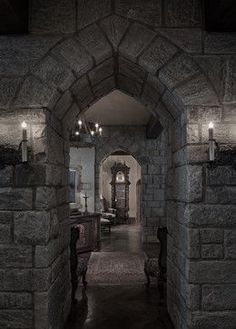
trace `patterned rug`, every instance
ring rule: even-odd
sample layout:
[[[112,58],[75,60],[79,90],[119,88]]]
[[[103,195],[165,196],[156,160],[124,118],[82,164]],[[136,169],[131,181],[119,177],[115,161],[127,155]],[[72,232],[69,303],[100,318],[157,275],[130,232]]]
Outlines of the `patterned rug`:
[[[139,285],[144,283],[145,281],[144,267],[145,255],[144,253],[138,253],[116,252],[93,252],[89,260],[88,266],[87,277],[87,281],[89,285]]]

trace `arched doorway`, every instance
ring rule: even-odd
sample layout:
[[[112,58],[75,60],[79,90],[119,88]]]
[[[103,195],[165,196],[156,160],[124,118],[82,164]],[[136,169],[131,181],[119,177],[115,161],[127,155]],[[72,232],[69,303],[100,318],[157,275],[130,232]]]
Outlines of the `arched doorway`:
[[[105,29],[106,38],[95,23],[75,36],[66,36],[59,40],[51,41],[51,45],[30,68],[30,72],[19,66],[11,76],[3,76],[4,80],[13,82],[3,99],[3,109],[2,122],[10,129],[5,132],[3,142],[6,149],[10,145],[16,148],[21,140],[20,122],[23,118],[28,122],[30,134],[29,145],[33,157],[29,169],[21,164],[9,170],[9,178],[13,169],[17,182],[11,178],[3,183],[2,200],[1,208],[7,218],[14,218],[14,236],[19,244],[29,243],[35,259],[27,265],[18,264],[17,273],[23,268],[22,275],[35,279],[24,289],[33,291],[35,304],[31,308],[37,310],[40,306],[44,297],[49,305],[43,310],[46,323],[54,328],[59,327],[68,311],[70,300],[70,292],[67,249],[69,241],[67,183],[69,146],[66,128],[72,125],[78,112],[84,111],[89,105],[112,90],[118,88],[142,101],[151,111],[159,113],[161,123],[168,133],[168,187],[167,191],[168,205],[169,248],[170,252],[168,261],[169,271],[168,290],[168,307],[174,322],[179,326],[188,322],[190,327],[194,326],[192,314],[197,317],[205,316],[201,306],[197,301],[204,282],[192,274],[205,266],[202,262],[199,249],[199,229],[208,227],[208,209],[205,204],[202,182],[203,172],[202,161],[206,161],[205,152],[207,129],[204,118],[210,119],[213,107],[220,111],[219,100],[211,81],[195,59],[182,51],[172,41],[144,25],[135,23],[121,31],[118,43],[114,43],[114,35]],[[60,263],[59,269],[51,280],[52,267],[55,260]],[[56,308],[55,317],[51,318],[48,311]],[[44,281],[40,286],[38,278],[44,272]],[[37,44],[32,44],[33,53],[38,53]],[[147,170],[155,171],[155,166],[150,165]],[[200,213],[203,225],[199,224],[198,220]],[[197,117],[191,116],[193,107]],[[199,154],[192,151],[199,147]],[[10,275],[6,267],[3,272]],[[24,172],[24,180],[20,179]],[[183,61],[187,66],[182,67]],[[8,135],[8,131],[15,132]],[[201,206],[205,209],[201,213]],[[219,277],[220,282],[225,280]]]
[[[137,220],[136,215],[139,208],[141,208],[141,194],[139,199],[137,199],[137,193],[136,186],[138,181],[141,181],[141,167],[135,159],[129,154],[121,150],[117,150],[111,154],[103,161],[101,165],[100,176],[100,193],[108,202],[111,208],[115,204],[113,199],[115,198],[117,202],[117,195],[112,196],[112,185],[111,187],[112,179],[112,175],[111,168],[116,164],[121,164],[127,166],[129,170],[128,176],[129,184],[126,203],[128,208],[127,214],[127,218],[125,218],[125,222],[128,224],[132,223],[137,225]],[[122,200],[126,195],[120,191]]]

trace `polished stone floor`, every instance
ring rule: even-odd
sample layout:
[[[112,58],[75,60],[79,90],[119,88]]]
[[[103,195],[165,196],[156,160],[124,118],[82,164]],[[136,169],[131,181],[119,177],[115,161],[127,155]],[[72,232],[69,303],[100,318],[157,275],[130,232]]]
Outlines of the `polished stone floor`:
[[[144,284],[129,286],[89,286],[89,283],[85,292],[80,285],[77,292],[77,303],[73,305],[72,311],[65,329],[158,329],[173,329],[166,310],[165,300],[160,297],[157,287],[154,285],[147,290]],[[108,252],[142,252],[142,247],[139,228],[133,225],[129,226],[123,225],[114,227],[113,226],[111,234],[107,233],[102,234],[101,250]],[[156,252],[156,248],[152,246],[149,252]]]

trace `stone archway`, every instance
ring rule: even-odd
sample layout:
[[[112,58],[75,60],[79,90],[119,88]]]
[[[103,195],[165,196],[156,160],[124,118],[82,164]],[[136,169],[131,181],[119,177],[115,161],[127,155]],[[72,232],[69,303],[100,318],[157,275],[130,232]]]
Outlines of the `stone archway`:
[[[30,307],[26,327],[32,325],[34,329],[42,328],[42,320],[45,328],[60,328],[69,311],[70,301],[70,288],[68,258],[69,231],[68,224],[67,170],[69,153],[68,134],[66,130],[73,122],[77,114],[85,109],[98,99],[117,87],[138,99],[159,115],[162,124],[168,132],[168,140],[169,146],[167,191],[168,211],[167,215],[169,232],[168,243],[168,309],[176,328],[186,327],[196,328],[208,315],[199,296],[206,292],[202,284],[208,284],[213,289],[212,282],[223,284],[226,277],[222,270],[226,265],[230,272],[232,264],[228,262],[202,261],[200,234],[201,229],[213,228],[224,226],[223,219],[218,223],[216,218],[222,218],[222,208],[214,208],[211,213],[204,193],[202,181],[205,174],[203,164],[206,159],[206,120],[215,115],[221,124],[217,114],[223,110],[211,79],[193,57],[189,55],[153,28],[134,22],[130,24],[122,24],[122,19],[117,16],[111,16],[96,24],[92,24],[73,36],[41,37],[29,36],[22,40],[27,50],[21,51],[22,44],[13,46],[14,37],[4,40],[6,47],[18,52],[23,61],[12,67],[9,75],[3,75],[1,82],[5,89],[4,95],[1,99],[1,125],[5,126],[1,134],[2,145],[15,149],[21,140],[21,131],[18,125],[23,118],[28,122],[30,135],[29,144],[31,150],[32,160],[28,165],[11,162],[0,172],[3,178],[1,193],[1,214],[6,231],[11,227],[9,236],[5,236],[8,244],[7,248],[14,255],[11,260],[7,259],[2,272],[4,285],[2,291],[29,292],[34,301]],[[224,212],[226,219],[231,219],[230,206]],[[34,63],[27,61],[27,54],[35,59]],[[215,271],[223,274],[215,278]],[[21,276],[23,284],[18,282]],[[209,273],[204,272],[206,267]]]

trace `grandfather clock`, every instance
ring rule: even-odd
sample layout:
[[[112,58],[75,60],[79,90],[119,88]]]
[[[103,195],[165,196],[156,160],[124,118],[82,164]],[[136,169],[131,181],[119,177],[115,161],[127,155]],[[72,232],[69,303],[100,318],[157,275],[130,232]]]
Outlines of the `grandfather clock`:
[[[112,204],[112,208],[115,208],[117,212],[117,218],[118,222],[122,223],[126,222],[128,218],[129,204],[129,184],[130,186],[129,178],[129,174],[130,168],[124,163],[115,163],[111,168],[112,177],[111,186]]]

